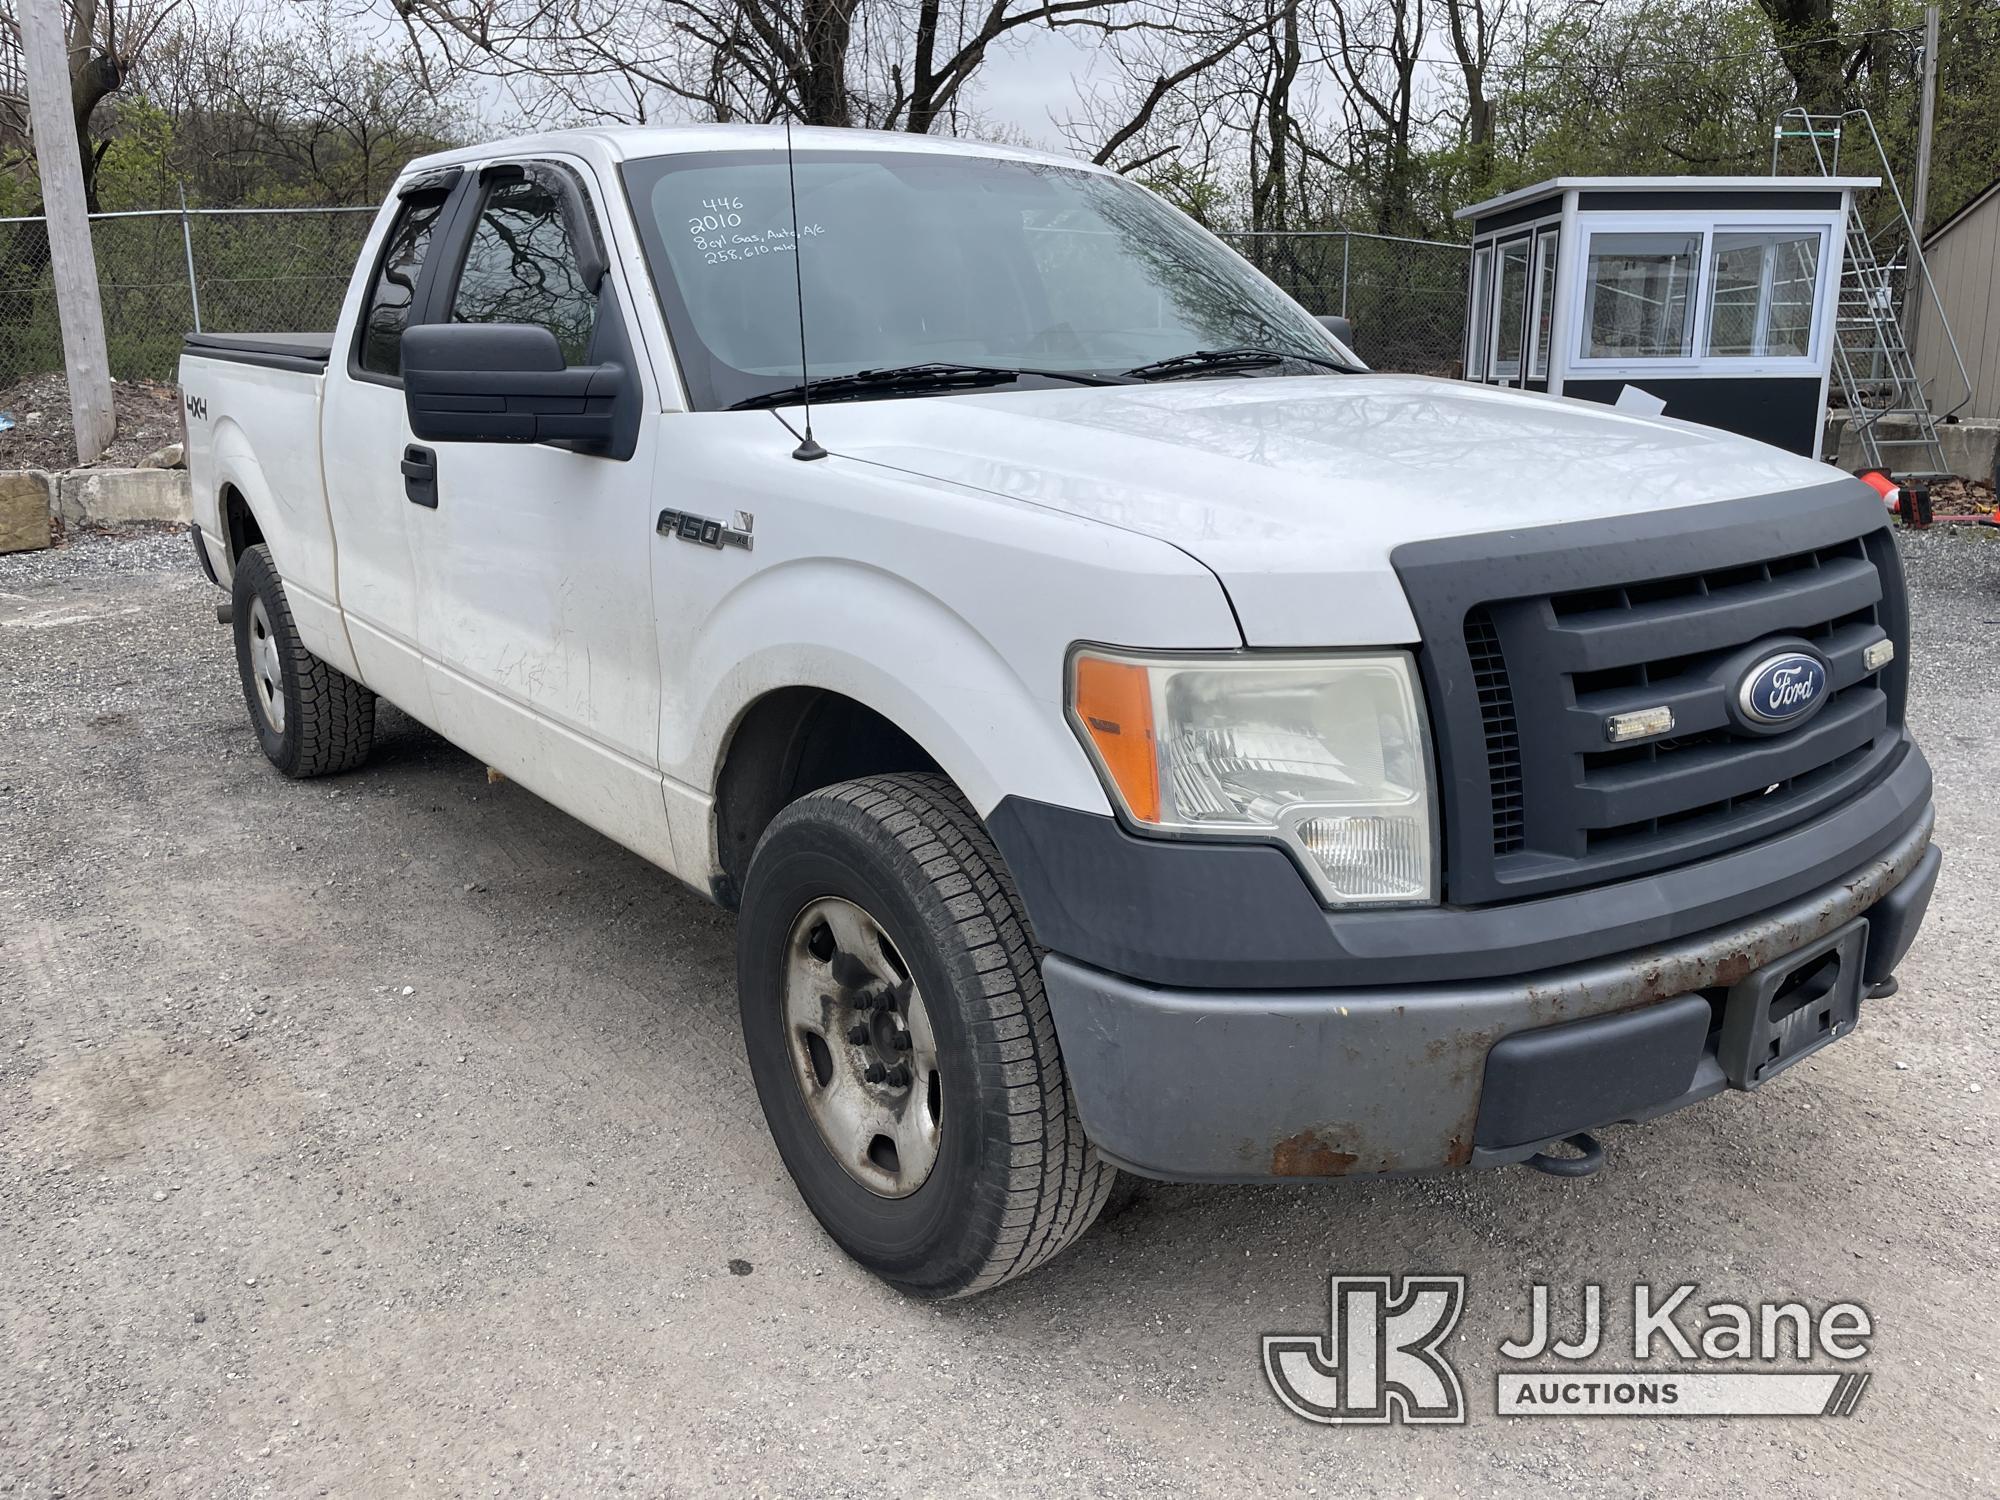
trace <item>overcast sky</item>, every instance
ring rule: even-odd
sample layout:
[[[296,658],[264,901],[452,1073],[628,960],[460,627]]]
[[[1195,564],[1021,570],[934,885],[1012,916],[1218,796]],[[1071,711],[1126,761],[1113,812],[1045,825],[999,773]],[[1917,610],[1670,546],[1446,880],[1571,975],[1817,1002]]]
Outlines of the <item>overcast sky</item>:
[[[1080,94],[1078,79],[1088,77],[1097,55],[1089,32],[1080,29],[1050,30],[1032,28],[1025,42],[990,53],[974,79],[974,108],[997,124],[1018,131],[1029,144],[1063,152],[1069,148],[1050,117],[1074,112]]]
[[[1054,119],[1076,112],[1082,80],[1088,80],[1099,59],[1092,35],[1082,29],[1054,30],[1024,27],[1025,38],[991,50],[973,77],[969,97],[970,109],[1008,139],[1068,155],[1070,149]],[[519,128],[510,121],[518,104],[504,77],[488,76],[468,80],[472,98],[493,131]],[[384,40],[393,44],[395,37],[384,31]]]

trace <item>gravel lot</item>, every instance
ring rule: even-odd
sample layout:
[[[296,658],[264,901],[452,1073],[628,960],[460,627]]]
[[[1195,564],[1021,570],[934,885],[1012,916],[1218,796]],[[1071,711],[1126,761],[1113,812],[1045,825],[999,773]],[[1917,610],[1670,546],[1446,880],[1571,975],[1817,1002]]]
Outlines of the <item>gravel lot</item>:
[[[846,1264],[800,1205],[766,1136],[736,1034],[729,917],[395,714],[362,773],[296,785],[270,771],[247,728],[226,639],[181,536],[83,537],[61,552],[0,559],[0,1491],[33,1496],[447,1493],[1106,1494],[1202,1491],[1363,1495],[1968,1495],[2000,1492],[1996,1170],[1995,890],[2000,888],[2000,539],[1920,535],[1906,548],[1918,612],[1916,725],[1937,768],[1945,875],[1900,997],[1868,1006],[1859,1033],[1766,1088],[1610,1134],[1608,1170],[1576,1183],[1516,1170],[1467,1178],[1250,1189],[1149,1187],[1050,1269],[969,1304],[912,1306]],[[1708,1297],[1861,1301],[1877,1325],[1865,1402],[1846,1420],[1497,1419],[1497,1343],[1523,1328],[1528,1285],[1546,1281],[1563,1309],[1594,1279],[1629,1318],[1630,1284],[1698,1282]],[[1313,1428],[1281,1410],[1258,1371],[1260,1332],[1325,1330],[1327,1272],[1465,1272],[1471,1301],[1453,1346],[1473,1412],[1466,1429]]]

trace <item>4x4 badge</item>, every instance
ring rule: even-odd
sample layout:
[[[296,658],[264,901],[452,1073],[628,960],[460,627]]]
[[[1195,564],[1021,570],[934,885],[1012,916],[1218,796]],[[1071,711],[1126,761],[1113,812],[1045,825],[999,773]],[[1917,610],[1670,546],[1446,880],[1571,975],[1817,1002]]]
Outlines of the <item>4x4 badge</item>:
[[[754,517],[749,513],[739,511],[735,515],[733,526],[726,526],[716,519],[671,509],[661,510],[656,527],[657,533],[717,549],[730,545],[751,551],[753,544]]]

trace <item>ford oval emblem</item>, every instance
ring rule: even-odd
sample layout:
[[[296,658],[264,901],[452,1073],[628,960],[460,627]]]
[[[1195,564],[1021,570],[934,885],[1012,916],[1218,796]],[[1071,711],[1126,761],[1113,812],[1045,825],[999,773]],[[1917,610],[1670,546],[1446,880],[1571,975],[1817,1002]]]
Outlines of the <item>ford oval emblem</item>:
[[[1816,657],[1800,652],[1786,652],[1763,659],[1750,668],[1742,680],[1738,695],[1738,705],[1747,718],[1760,725],[1783,725],[1798,720],[1818,707],[1827,690],[1826,668]]]

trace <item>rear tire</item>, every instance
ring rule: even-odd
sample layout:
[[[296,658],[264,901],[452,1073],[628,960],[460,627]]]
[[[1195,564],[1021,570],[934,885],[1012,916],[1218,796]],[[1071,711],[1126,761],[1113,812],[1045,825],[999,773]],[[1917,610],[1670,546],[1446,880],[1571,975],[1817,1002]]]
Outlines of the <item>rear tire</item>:
[[[850,781],[811,794],[784,808],[761,839],[747,875],[738,929],[739,998],[750,1065],[772,1135],[808,1207],[849,1256],[909,1296],[940,1299],[977,1293],[1040,1266],[1072,1243],[1096,1219],[1116,1176],[1085,1139],[1065,1074],[1032,938],[1010,878],[978,817],[945,777],[915,773]]]
[[[266,545],[260,543],[245,550],[236,563],[232,584],[234,641],[246,706],[266,757],[286,776],[301,779],[342,772],[362,764],[372,747],[377,695],[312,654],[301,644],[284,590]]]

